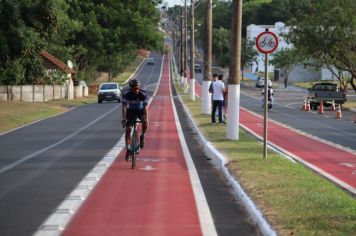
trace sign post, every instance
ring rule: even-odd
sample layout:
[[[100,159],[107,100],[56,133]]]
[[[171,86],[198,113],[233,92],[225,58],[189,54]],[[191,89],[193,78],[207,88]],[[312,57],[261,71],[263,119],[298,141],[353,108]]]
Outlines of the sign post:
[[[259,52],[264,53],[265,55],[265,73],[264,78],[265,76],[264,87],[264,130],[263,159],[267,158],[267,148],[268,126],[268,89],[269,91],[268,84],[268,54],[271,53],[277,49],[278,45],[278,39],[276,35],[272,32],[269,32],[268,29],[264,30],[266,31],[261,33],[257,36],[256,41],[256,46]]]

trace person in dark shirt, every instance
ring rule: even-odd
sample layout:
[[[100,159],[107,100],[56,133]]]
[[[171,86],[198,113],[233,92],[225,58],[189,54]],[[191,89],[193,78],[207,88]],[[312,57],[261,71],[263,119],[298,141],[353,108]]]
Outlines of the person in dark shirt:
[[[131,131],[131,127],[130,124],[137,119],[141,120],[142,124],[142,132],[140,136],[140,148],[144,148],[145,134],[147,130],[148,122],[148,112],[147,108],[148,102],[148,98],[145,90],[142,90],[140,86],[140,81],[136,79],[132,79],[129,83],[130,88],[123,93],[122,100],[122,116],[123,118],[122,123],[126,126],[126,130],[125,137],[126,147],[128,147],[132,142],[130,135]]]

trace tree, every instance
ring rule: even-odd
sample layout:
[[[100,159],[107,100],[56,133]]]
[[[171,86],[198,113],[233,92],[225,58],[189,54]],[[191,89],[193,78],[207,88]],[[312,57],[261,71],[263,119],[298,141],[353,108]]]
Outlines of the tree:
[[[325,0],[323,1],[313,1],[300,12],[296,12],[296,17],[290,23],[292,27],[288,37],[289,41],[293,43],[296,48],[307,58],[318,61],[322,64],[329,68],[332,73],[337,74],[345,74],[343,73],[335,73],[334,68],[341,72],[345,71],[350,75],[349,81],[356,92],[356,41],[355,43],[356,33],[356,3],[354,0]],[[344,82],[340,81],[340,85],[344,86]],[[342,75],[339,79],[344,78]]]
[[[250,40],[250,41],[247,40],[243,38],[242,40],[242,44],[241,61],[242,79],[244,78],[243,69],[251,65],[253,61],[255,61],[256,60],[258,56],[258,52],[254,49],[255,42]]]
[[[220,61],[220,65],[224,67],[224,66],[228,65],[228,61],[226,61],[226,57],[228,59],[229,52],[231,36],[231,30],[220,27],[219,29],[213,29],[212,39],[212,43],[213,53],[219,60]]]
[[[271,64],[272,64],[277,68],[281,68],[279,69],[283,70],[284,80],[285,87],[287,87],[289,74],[298,63],[300,63],[300,58],[297,49],[293,48],[286,48],[281,50],[274,54],[272,59],[271,60]]]
[[[63,45],[63,41],[68,32],[64,30],[63,20],[68,19],[65,13],[66,5],[63,0],[28,0],[16,1],[4,0],[0,9],[0,83],[5,84],[22,84],[35,83],[39,77],[44,76],[44,71],[42,65],[42,60],[40,56],[40,52],[45,49],[50,44],[48,42],[56,41],[57,45]]]

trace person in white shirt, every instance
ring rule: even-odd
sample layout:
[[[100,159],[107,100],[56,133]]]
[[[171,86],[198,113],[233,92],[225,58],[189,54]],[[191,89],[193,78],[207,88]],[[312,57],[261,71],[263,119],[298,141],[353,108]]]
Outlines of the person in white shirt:
[[[212,123],[216,123],[216,110],[218,107],[219,123],[226,123],[223,121],[222,114],[222,109],[224,100],[225,86],[225,85],[222,80],[222,76],[221,78],[220,76],[218,80],[216,80],[217,76],[215,73],[213,76],[215,79],[215,80],[212,84],[213,91],[212,96],[213,105],[212,110]]]

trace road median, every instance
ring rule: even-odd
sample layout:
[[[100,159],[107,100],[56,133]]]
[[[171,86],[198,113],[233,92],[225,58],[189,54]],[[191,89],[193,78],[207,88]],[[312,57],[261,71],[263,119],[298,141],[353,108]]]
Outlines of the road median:
[[[201,115],[201,103],[199,99],[192,101],[180,91],[182,99],[202,134],[210,144],[214,146],[228,161],[226,165],[229,172],[239,183],[279,235],[352,235],[356,233],[356,227],[354,223],[356,218],[356,202],[353,197],[336,186],[313,172],[301,164],[291,162],[281,155],[270,150],[267,159],[262,158],[263,144],[244,130],[240,128],[240,139],[236,141],[226,140],[226,125],[212,125],[210,115]]]

